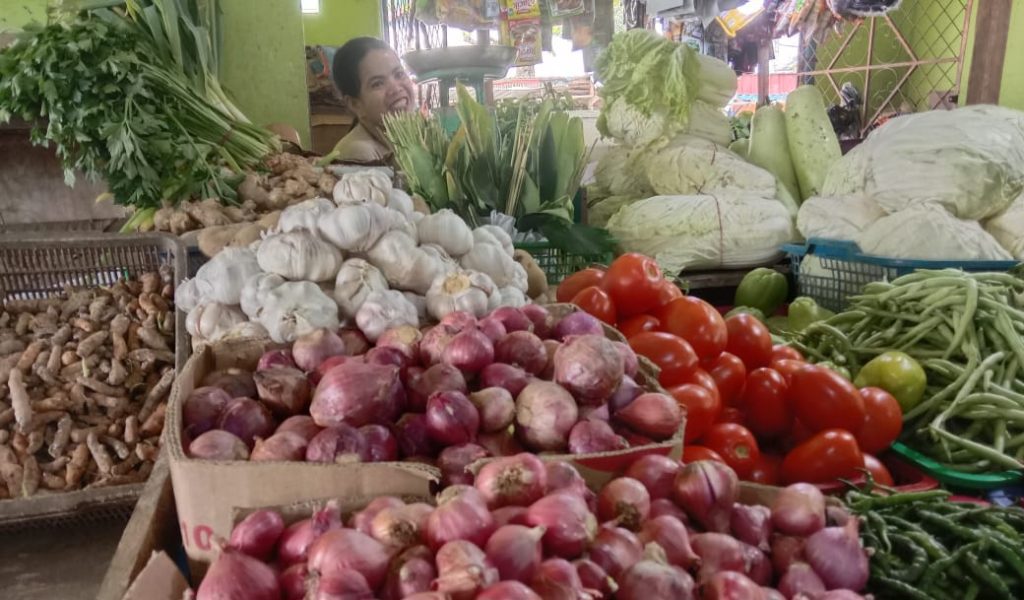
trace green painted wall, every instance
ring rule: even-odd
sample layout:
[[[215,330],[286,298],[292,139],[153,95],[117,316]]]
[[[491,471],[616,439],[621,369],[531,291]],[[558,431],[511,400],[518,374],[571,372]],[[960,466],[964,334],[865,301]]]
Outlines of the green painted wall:
[[[310,144],[309,107],[305,75],[306,71],[301,14],[298,0],[221,0],[223,15],[223,47],[221,77],[225,88],[243,112],[256,124],[286,123],[297,130],[305,148]]]
[[[320,0],[320,14],[303,14],[302,19],[304,30],[305,45],[322,45],[339,46],[351,38],[361,36],[381,36],[380,0]]]
[[[46,19],[46,12],[47,0],[0,0],[0,32],[21,30],[27,23],[34,22],[44,23]]]
[[[1024,1],[1015,1],[1011,11],[1010,34],[1007,45],[999,104],[1024,111]]]

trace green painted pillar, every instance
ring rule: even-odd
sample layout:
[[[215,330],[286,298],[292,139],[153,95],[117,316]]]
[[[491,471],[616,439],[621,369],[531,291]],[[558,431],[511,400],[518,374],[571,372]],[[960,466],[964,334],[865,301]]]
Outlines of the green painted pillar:
[[[21,30],[27,23],[36,22],[45,25],[46,17],[47,0],[0,0],[0,33],[7,32],[15,32]]]
[[[274,123],[286,123],[298,131],[304,147],[308,148],[310,143],[309,104],[306,83],[306,70],[302,20],[299,0],[220,0],[222,9],[223,45],[221,72],[222,84],[236,104],[255,124],[264,126]]]

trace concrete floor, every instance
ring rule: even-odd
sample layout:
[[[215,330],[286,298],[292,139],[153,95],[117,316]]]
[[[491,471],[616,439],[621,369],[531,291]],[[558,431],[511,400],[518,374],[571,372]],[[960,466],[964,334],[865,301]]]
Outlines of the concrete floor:
[[[94,599],[121,537],[125,521],[107,521],[102,523],[93,523],[49,529],[28,529],[11,533],[0,533],[0,597],[12,600],[90,600]]]

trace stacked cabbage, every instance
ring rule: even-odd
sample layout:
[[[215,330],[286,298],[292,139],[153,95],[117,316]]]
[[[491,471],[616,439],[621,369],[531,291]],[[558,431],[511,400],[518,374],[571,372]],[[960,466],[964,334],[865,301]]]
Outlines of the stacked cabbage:
[[[777,183],[773,175],[728,150],[732,129],[722,109],[736,93],[737,77],[728,64],[644,30],[633,30],[616,35],[596,64],[604,106],[598,124],[601,133],[617,142],[597,161],[594,185],[588,189],[590,223],[608,228],[625,249],[651,255],[666,272],[677,273],[684,269],[755,266],[779,258],[778,246],[793,239],[792,215],[776,198]]]

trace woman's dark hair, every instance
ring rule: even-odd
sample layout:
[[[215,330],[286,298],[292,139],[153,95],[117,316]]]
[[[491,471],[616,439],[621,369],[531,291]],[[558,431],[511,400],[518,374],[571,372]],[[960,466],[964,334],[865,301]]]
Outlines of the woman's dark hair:
[[[343,95],[359,98],[361,84],[359,74],[359,67],[363,59],[370,51],[382,49],[390,50],[389,46],[381,40],[373,37],[358,37],[350,40],[336,51],[332,65],[332,78],[335,85]]]

